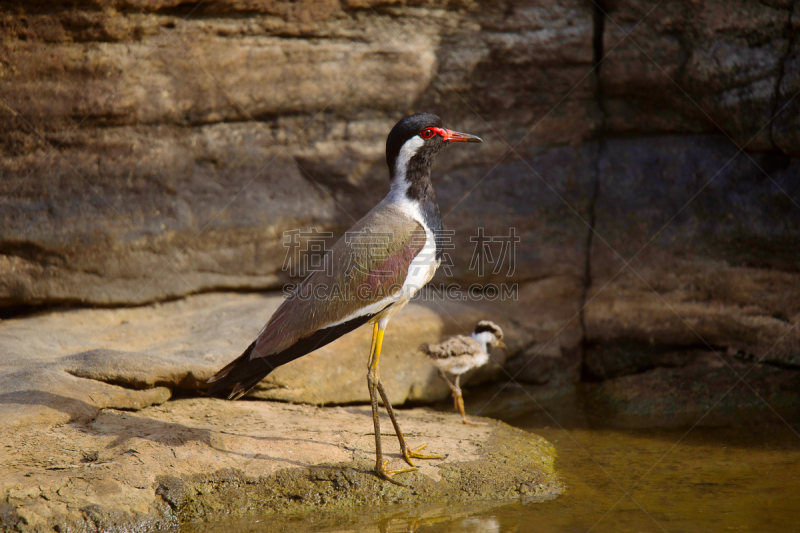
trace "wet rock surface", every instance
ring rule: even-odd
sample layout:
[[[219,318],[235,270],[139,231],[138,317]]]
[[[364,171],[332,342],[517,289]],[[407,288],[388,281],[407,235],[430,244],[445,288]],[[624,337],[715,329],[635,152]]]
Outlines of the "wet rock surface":
[[[556,379],[558,372],[545,383],[535,384],[521,380],[502,380],[479,387],[464,389],[467,414],[499,418],[515,425],[524,424],[532,417],[537,417],[543,425],[563,428],[588,427],[604,430],[613,428],[620,429],[688,430],[694,427],[721,427],[748,424],[773,424],[786,430],[795,426],[800,418],[800,405],[797,398],[797,388],[800,384],[800,373],[770,364],[764,364],[747,355],[696,349],[664,352],[657,364],[636,371],[599,380],[583,380]],[[447,409],[443,401],[438,408]]]
[[[586,339],[589,344],[610,344],[631,342],[669,348],[675,346],[741,350],[766,360],[794,366],[800,344],[798,289],[800,285],[800,209],[793,199],[800,197],[796,176],[800,170],[797,160],[739,153],[724,139],[661,137],[623,142],[611,140],[604,144],[603,161],[607,173],[617,176],[617,183],[600,184],[595,210],[595,230],[590,261],[591,279],[585,315]]]
[[[800,384],[800,372],[757,362],[752,358],[705,351],[685,352],[673,353],[673,357],[682,359],[681,364],[659,366],[637,373],[584,386],[582,400],[592,423],[597,426],[610,425],[616,427],[691,427],[695,425],[720,426],[749,422],[768,421],[772,422],[795,421],[800,418],[800,404],[797,397],[797,391]]]

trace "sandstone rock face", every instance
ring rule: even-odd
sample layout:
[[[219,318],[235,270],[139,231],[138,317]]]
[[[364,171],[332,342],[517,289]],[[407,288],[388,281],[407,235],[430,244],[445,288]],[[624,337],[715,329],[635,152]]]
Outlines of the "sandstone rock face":
[[[452,263],[451,273],[448,277],[446,268],[440,268],[434,281],[443,283],[508,284],[530,280],[563,279],[579,285],[584,283],[587,239],[593,199],[592,194],[597,181],[596,168],[598,144],[588,142],[578,147],[558,147],[540,151],[524,159],[450,172],[442,177],[437,192],[446,229],[452,232],[452,248],[447,251]],[[490,237],[498,241],[511,235],[512,230],[518,242],[504,254],[501,242],[486,242]],[[479,257],[485,259],[482,272],[475,260]],[[483,245],[489,253],[480,254]],[[481,240],[480,227],[485,238]]]
[[[729,2],[721,0],[662,2],[647,0],[633,0],[610,3],[604,21],[603,50],[608,56],[601,66],[600,85],[609,127],[612,131],[629,133],[690,132],[717,132],[721,130],[739,146],[752,150],[778,149],[794,156],[800,155],[800,145],[776,133],[797,127],[798,115],[782,108],[790,97],[799,90],[792,51],[797,46],[796,25],[798,3],[790,0],[770,2],[741,1]]]
[[[487,137],[484,146],[442,155],[437,171],[491,167],[507,151],[506,135],[522,140],[520,154],[537,143],[577,142],[589,136],[599,121],[588,71],[592,62],[592,13],[581,2],[566,0],[559,3],[460,4],[405,6],[390,2],[347,3],[327,2],[227,2],[208,5],[111,2],[38,11],[17,6],[4,11],[0,80],[3,96],[0,218],[4,229],[0,246],[0,301],[4,305],[56,302],[112,304],[142,303],[215,288],[275,288],[283,282],[283,231],[313,228],[340,234],[389,190],[383,154],[385,137],[397,118],[422,108],[442,113],[451,127]],[[513,190],[517,175],[513,168],[483,181],[475,174],[469,188],[501,182],[501,189]],[[527,206],[516,205],[505,217],[518,220],[528,215]],[[466,189],[448,191],[445,212]],[[507,228],[493,223],[490,209],[485,226],[507,233]],[[534,119],[539,123],[534,132],[522,139]],[[572,89],[568,98],[553,113],[547,113]]]
[[[435,283],[519,284],[519,303],[485,302],[476,307],[440,301],[408,309],[418,320],[397,317],[388,333],[397,351],[385,363],[396,377],[392,400],[429,401],[448,394],[426,365],[406,365],[417,343],[467,331],[478,314],[500,314],[518,341],[507,363],[472,379],[505,378],[549,386],[574,379],[615,380],[692,363],[696,349],[738,354],[793,372],[799,365],[800,176],[800,1],[716,0],[587,2],[526,0],[496,2],[284,1],[200,3],[99,0],[85,3],[2,7],[0,20],[0,305],[13,315],[15,306],[74,303],[129,306],[217,289],[277,289],[288,281],[284,231],[318,229],[337,237],[386,194],[388,187],[383,151],[386,133],[400,116],[423,109],[441,114],[449,126],[483,136],[483,145],[447,148],[438,158],[434,179],[446,228],[453,230],[450,263],[438,273]],[[66,321],[40,317],[2,325],[18,332],[2,343],[8,392],[73,390],[88,377],[97,408],[161,404],[175,389],[199,389],[211,372],[244,348],[278,302],[253,301],[209,306],[227,317],[228,334],[211,315],[198,316],[195,304],[165,303],[184,323],[149,307],[118,312],[131,320],[107,330],[90,324],[70,338]],[[361,370],[368,334],[360,332],[272,375],[254,395],[315,403],[364,401]],[[477,228],[491,238],[517,234],[514,266],[488,264],[482,273],[474,266]],[[46,395],[25,400],[47,418],[60,400]],[[76,317],[108,323],[117,311],[97,310]],[[338,377],[325,383],[320,366]]]

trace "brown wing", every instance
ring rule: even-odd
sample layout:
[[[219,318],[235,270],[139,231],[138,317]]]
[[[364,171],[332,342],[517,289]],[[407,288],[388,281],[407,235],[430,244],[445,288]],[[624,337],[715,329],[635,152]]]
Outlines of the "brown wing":
[[[210,380],[212,393],[232,387],[231,397],[240,397],[277,367],[325,345],[364,324],[395,301],[408,274],[409,265],[425,246],[426,234],[422,226],[394,206],[379,204],[347,232],[334,246],[326,260],[331,262],[330,267],[311,273],[297,288],[290,298],[284,301],[265,326],[254,343],[238,358],[221,370]]]
[[[438,344],[426,344],[421,347],[421,350],[433,359],[447,359],[457,357],[464,355],[473,355],[481,351],[481,345],[476,341],[470,337],[460,335],[448,339]]]

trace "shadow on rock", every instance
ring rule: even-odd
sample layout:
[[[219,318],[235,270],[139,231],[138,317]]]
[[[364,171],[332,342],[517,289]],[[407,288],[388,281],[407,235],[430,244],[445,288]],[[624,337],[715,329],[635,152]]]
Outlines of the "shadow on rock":
[[[70,423],[85,421],[87,430],[97,436],[117,436],[106,448],[111,448],[122,445],[131,438],[141,438],[167,446],[180,446],[188,442],[194,441],[213,446],[212,431],[206,429],[194,428],[178,423],[160,421],[127,412],[101,408],[77,399],[42,391],[19,391],[0,395],[0,404],[12,404],[30,406],[42,406],[63,412],[70,417]]]
[[[88,425],[90,430],[97,436],[109,436],[116,435],[116,439],[105,447],[112,448],[124,445],[126,441],[135,438],[145,439],[169,447],[182,446],[191,442],[198,442],[216,448],[219,440],[213,436],[214,432],[208,429],[191,427],[180,423],[162,421],[126,412],[106,410]]]
[[[33,390],[23,390],[0,394],[0,405],[35,406],[40,406],[63,412],[69,416],[69,422],[91,419],[100,411],[100,407],[92,405],[80,400],[64,396],[43,391]]]

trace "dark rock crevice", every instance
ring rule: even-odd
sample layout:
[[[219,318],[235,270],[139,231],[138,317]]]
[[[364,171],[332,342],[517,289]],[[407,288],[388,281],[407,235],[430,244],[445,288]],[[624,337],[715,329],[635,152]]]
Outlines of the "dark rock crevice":
[[[606,115],[603,103],[603,98],[601,85],[602,81],[600,77],[599,72],[604,55],[605,20],[606,12],[604,4],[601,0],[596,0],[593,4],[593,36],[592,40],[593,52],[593,67],[595,71],[595,77],[597,81],[596,92],[598,105],[604,120]],[[601,132],[605,124],[605,119],[601,125]]]
[[[603,142],[601,141],[598,146],[597,155],[597,163],[594,180],[594,185],[590,202],[589,209],[590,218],[585,247],[586,253],[584,271],[583,289],[580,300],[579,320],[581,335],[581,370],[582,380],[585,375],[585,371],[586,357],[588,348],[588,338],[585,318],[589,295],[592,287],[592,256],[596,219],[596,210],[595,208],[600,186],[600,164],[603,152]]]
[[[589,214],[588,229],[585,244],[585,257],[583,279],[583,288],[580,300],[579,320],[581,335],[581,372],[582,380],[586,373],[585,362],[588,348],[588,339],[585,321],[586,308],[592,285],[592,255],[596,222],[596,204],[600,188],[601,164],[604,153],[607,118],[607,112],[605,108],[600,71],[604,55],[605,7],[602,0],[596,0],[593,5],[593,52],[594,74],[596,81],[595,93],[597,106],[601,116],[597,132],[598,142],[595,157],[595,164],[592,188],[588,209]]]
[[[700,343],[693,345],[672,346],[668,345],[652,345],[633,340],[619,339],[611,342],[598,343],[588,342],[585,354],[582,379],[584,382],[597,383],[626,376],[642,374],[658,368],[682,368],[692,363],[700,357],[705,357],[726,352],[725,348],[713,347]]]
[[[778,74],[775,85],[773,97],[772,108],[770,116],[769,132],[770,142],[774,150],[779,151],[785,155],[785,153],[776,145],[774,137],[775,119],[781,110],[781,86],[786,75],[786,63],[791,59],[791,55],[794,48],[795,42],[798,37],[794,31],[793,22],[794,17],[800,16],[797,6],[800,4],[795,3],[790,10],[787,20],[786,29],[784,30],[787,40],[787,46],[784,54],[780,61]]]
[[[91,375],[91,374],[83,371],[79,368],[67,368],[63,371],[76,378],[83,379],[93,380],[98,382],[116,386],[133,391],[152,388],[149,384],[141,382],[129,381],[118,379],[108,376]],[[159,383],[155,386],[168,386],[173,385],[172,383]],[[121,410],[125,408],[117,408]]]

